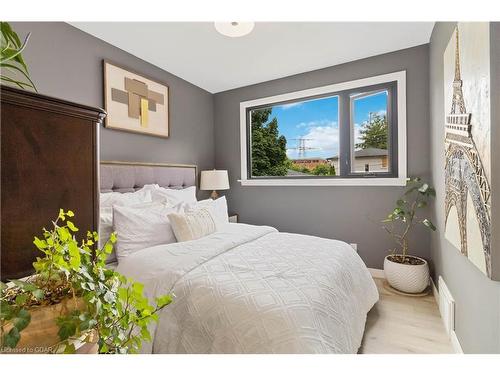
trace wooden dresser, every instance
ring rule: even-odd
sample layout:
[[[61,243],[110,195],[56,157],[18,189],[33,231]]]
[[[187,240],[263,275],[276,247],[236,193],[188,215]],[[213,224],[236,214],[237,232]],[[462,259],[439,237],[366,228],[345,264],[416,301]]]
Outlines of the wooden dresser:
[[[43,227],[51,228],[51,220],[56,218],[60,208],[73,210],[75,214],[75,225],[80,228],[79,235],[84,236],[87,230],[98,230],[98,127],[106,115],[103,110],[1,85],[1,212],[1,241],[0,256],[2,280],[24,277],[32,272],[32,263],[40,253],[33,244],[33,237],[41,235]]]

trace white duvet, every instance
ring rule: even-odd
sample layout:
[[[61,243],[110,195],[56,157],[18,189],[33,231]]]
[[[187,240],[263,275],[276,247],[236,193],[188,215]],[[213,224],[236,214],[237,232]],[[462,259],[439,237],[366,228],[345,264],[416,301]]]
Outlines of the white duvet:
[[[143,345],[143,352],[162,353],[356,353],[361,344],[367,313],[378,299],[378,292],[366,266],[349,245],[344,242],[310,236],[278,232],[274,228],[241,224],[228,224],[220,231],[198,240],[157,246],[142,250],[120,261],[117,271],[144,283],[146,295],[150,298],[169,293],[175,294],[174,302],[161,311],[159,321],[152,329],[153,343]]]

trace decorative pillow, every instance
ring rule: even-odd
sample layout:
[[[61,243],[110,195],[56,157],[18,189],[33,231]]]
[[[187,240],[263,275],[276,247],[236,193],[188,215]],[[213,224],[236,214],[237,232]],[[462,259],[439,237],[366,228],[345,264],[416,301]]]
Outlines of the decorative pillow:
[[[156,184],[145,185],[145,186],[136,192],[126,193],[113,192],[100,194],[100,206],[99,237],[98,247],[102,247],[107,242],[113,230],[113,205],[125,206],[129,206],[146,203],[152,201],[151,192],[160,186]],[[108,257],[106,261],[108,263],[116,262],[116,254],[114,249],[113,251]]]
[[[134,206],[114,206],[113,211],[113,225],[117,235],[116,249],[118,261],[135,252],[149,247],[176,242],[176,238],[171,227],[168,216],[169,213],[182,212],[182,207],[178,205],[173,207],[165,203],[157,202],[150,203]]]
[[[205,207],[197,209],[184,211],[186,213],[170,213],[168,215],[173,231],[178,242],[190,241],[198,239],[215,232],[217,229],[217,222],[212,207]]]
[[[179,203],[193,204],[197,202],[196,195],[196,186],[192,186],[184,189],[168,189],[160,187],[152,191],[152,201],[166,200],[171,205],[175,205]]]
[[[215,200],[209,199],[199,201],[194,204],[187,205],[187,209],[194,210],[192,209],[197,209],[205,207],[210,207],[213,209],[216,220],[218,225],[224,224],[229,222],[228,213],[227,202],[225,196],[223,196]]]

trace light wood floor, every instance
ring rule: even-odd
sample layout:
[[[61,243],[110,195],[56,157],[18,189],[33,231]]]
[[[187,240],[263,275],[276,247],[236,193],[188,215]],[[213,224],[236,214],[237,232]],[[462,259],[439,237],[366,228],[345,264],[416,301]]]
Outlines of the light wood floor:
[[[380,294],[380,299],[368,315],[364,337],[359,353],[366,354],[405,354],[418,353],[422,354],[445,353],[453,353],[453,349],[442,322],[436,302],[432,294],[424,297],[410,297],[399,295],[388,290],[383,287],[383,279],[374,278]]]

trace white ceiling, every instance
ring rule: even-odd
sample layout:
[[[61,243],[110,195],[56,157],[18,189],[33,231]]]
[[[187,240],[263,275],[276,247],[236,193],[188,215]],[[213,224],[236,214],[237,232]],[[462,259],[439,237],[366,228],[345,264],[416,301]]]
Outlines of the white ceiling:
[[[329,23],[295,22],[282,23],[276,22],[259,22],[248,36],[237,38],[231,38],[218,34],[212,22],[137,22],[76,22],[70,24],[188,81],[212,93],[219,92],[368,57],[414,46],[429,42],[434,22],[408,22],[400,23],[380,22],[376,23],[364,22],[333,22]]]

